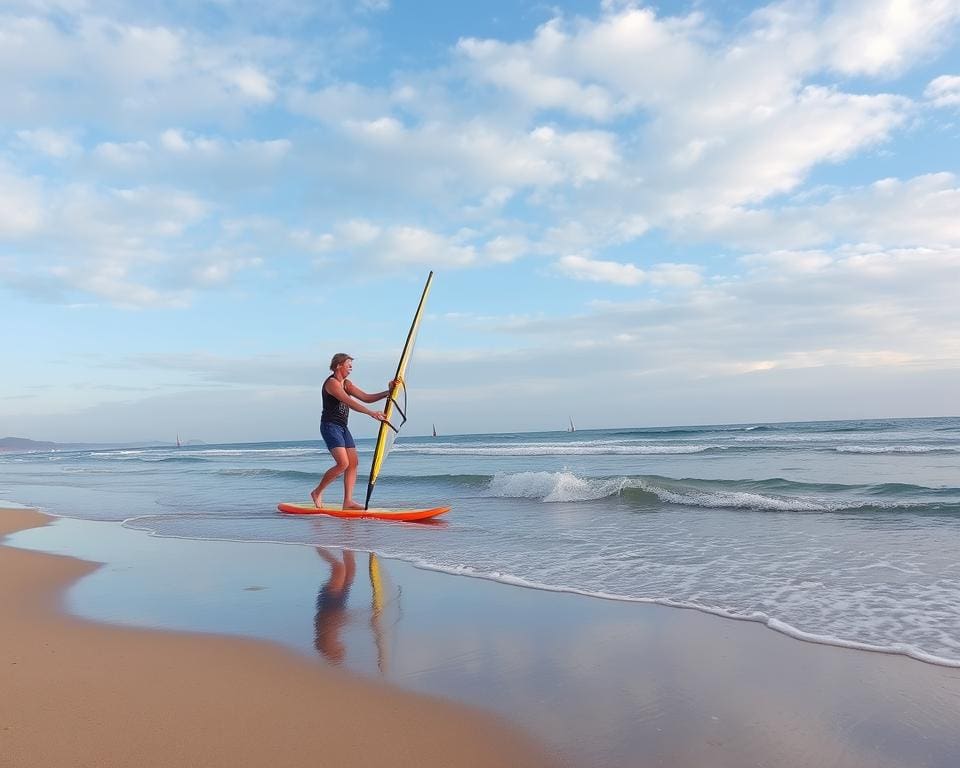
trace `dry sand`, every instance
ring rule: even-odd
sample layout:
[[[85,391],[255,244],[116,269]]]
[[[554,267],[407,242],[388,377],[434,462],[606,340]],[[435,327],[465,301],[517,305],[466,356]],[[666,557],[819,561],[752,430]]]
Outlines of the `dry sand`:
[[[270,766],[536,766],[557,765],[557,761],[524,735],[494,717],[448,701],[408,693],[305,660],[281,648],[253,640],[123,628],[91,623],[64,615],[60,609],[60,592],[72,581],[98,568],[94,563],[0,546],[0,764],[3,768],[79,766]],[[49,518],[30,510],[0,510],[0,535],[45,524]]]

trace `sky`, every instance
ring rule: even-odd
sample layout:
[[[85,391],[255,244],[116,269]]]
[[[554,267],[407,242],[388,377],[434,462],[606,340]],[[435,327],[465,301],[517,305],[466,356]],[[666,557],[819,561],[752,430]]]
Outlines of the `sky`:
[[[421,0],[102,0],[6,0],[0,3],[0,435],[59,441],[202,440],[208,442],[317,439],[321,385],[334,352],[354,355],[353,381],[365,391],[381,391],[391,377],[427,273],[436,274],[408,380],[410,433],[476,433],[585,428],[958,415],[960,382],[960,0],[710,1],[644,3],[625,0],[456,3]],[[358,437],[374,435],[374,421],[355,413],[350,425]]]

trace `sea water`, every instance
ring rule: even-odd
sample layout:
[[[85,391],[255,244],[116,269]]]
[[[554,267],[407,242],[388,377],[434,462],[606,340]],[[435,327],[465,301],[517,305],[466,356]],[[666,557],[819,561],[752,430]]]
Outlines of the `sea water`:
[[[373,494],[378,506],[452,505],[453,511],[432,525],[282,515],[275,510],[278,501],[304,500],[331,460],[321,442],[283,442],[0,455],[0,498],[37,506],[58,515],[115,521],[162,536],[320,545],[375,552],[432,569],[551,590],[571,591],[608,599],[661,603],[764,623],[779,631],[814,641],[906,654],[932,663],[960,665],[960,418],[942,418],[650,428],[398,438]],[[362,471],[371,459],[372,440],[358,440]],[[339,501],[339,483],[327,490],[326,500]],[[362,499],[367,481],[361,470],[356,493]]]

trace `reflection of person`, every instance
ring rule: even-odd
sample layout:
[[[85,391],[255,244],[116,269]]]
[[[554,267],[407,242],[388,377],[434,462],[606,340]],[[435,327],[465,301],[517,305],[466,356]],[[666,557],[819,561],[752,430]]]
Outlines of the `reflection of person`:
[[[318,594],[316,605],[314,647],[333,664],[342,663],[346,650],[340,638],[340,632],[347,620],[346,604],[355,573],[355,560],[353,551],[343,550],[342,561],[322,547],[316,547],[318,554],[331,565],[331,570],[329,578]]]
[[[344,490],[343,509],[364,509],[363,505],[353,501],[352,495],[357,473],[358,457],[354,441],[347,426],[350,408],[384,422],[384,412],[370,410],[360,403],[373,403],[388,397],[392,382],[385,391],[369,395],[348,380],[352,367],[352,358],[343,352],[333,355],[330,368],[333,373],[325,380],[322,391],[323,408],[320,425],[321,434],[328,449],[334,458],[335,464],[325,474],[310,495],[317,509],[322,507],[322,494],[325,488],[342,474],[344,478]]]

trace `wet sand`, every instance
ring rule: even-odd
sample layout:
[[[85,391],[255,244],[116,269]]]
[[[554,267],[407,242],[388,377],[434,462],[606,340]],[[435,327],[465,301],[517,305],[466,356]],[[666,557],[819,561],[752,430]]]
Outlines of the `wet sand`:
[[[636,766],[734,768],[755,765],[783,768],[953,768],[960,763],[960,669],[932,665],[908,658],[797,641],[757,623],[724,619],[694,611],[535,590],[418,569],[407,563],[334,548],[158,538],[111,523],[64,519],[17,536],[14,545],[107,563],[102,569],[67,560],[88,575],[69,588],[64,599],[71,612],[106,622],[259,638],[289,648],[320,673],[353,691],[356,679],[338,674],[338,669],[361,674],[374,692],[379,678],[414,693],[446,697],[500,716],[569,765],[621,768]],[[206,640],[218,648],[230,640],[166,634],[190,646]],[[282,652],[247,642],[271,657]],[[47,589],[47,614],[57,603]],[[509,747],[510,754],[523,755],[525,747]],[[512,756],[503,765],[523,764]],[[378,745],[385,737],[369,735]]]
[[[75,766],[378,766],[543,766],[553,763],[531,739],[490,715],[445,700],[407,692],[305,659],[281,647],[255,640],[108,626],[66,616],[60,610],[62,590],[74,581],[97,570],[98,565],[70,558],[0,546],[0,767]],[[30,510],[0,510],[0,535],[46,523],[47,518]]]

